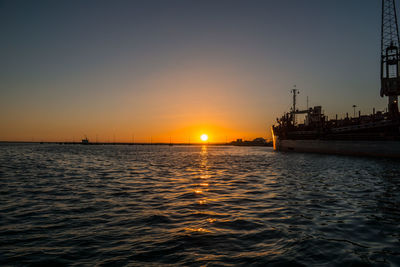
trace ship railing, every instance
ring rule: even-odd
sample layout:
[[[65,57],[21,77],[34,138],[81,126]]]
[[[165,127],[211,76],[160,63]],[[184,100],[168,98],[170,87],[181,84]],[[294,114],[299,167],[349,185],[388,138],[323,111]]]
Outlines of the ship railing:
[[[344,127],[336,128],[331,129],[331,132],[335,133],[348,131],[365,129],[381,127],[385,126],[389,126],[398,124],[397,122],[389,121],[378,121],[380,122],[375,122],[362,124],[349,126]]]

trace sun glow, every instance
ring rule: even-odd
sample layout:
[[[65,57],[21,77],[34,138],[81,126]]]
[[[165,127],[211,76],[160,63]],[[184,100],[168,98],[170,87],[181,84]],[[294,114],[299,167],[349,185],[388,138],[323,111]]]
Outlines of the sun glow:
[[[206,134],[202,134],[200,137],[201,140],[205,142],[206,141],[208,140],[208,135]]]

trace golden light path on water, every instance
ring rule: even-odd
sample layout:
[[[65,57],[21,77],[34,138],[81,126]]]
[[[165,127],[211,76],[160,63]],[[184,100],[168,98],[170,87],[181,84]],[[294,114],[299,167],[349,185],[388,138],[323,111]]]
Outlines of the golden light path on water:
[[[209,183],[208,179],[210,178],[208,167],[208,145],[202,145],[200,153],[201,160],[199,168],[199,177],[201,180],[199,184],[195,184],[194,193],[195,193],[198,205],[202,206],[203,205],[207,205],[214,200],[207,198],[207,193],[209,189]],[[193,227],[189,227],[185,228],[186,231],[193,232],[206,232],[211,233],[211,230],[207,229],[207,226],[199,226],[197,225]],[[215,218],[207,218],[205,225],[207,225],[215,221]],[[204,133],[200,138],[205,142],[208,138]],[[199,222],[204,225],[204,221],[203,223]]]
[[[210,197],[209,191],[217,191],[228,186],[232,186],[231,182],[222,183],[210,180],[214,177],[217,178],[218,174],[211,170],[213,167],[209,161],[210,153],[208,145],[202,145],[200,153],[200,164],[198,170],[198,180],[193,185],[193,190],[198,209],[198,214],[207,215],[205,219],[198,221],[193,225],[185,228],[186,232],[200,232],[207,233],[224,232],[224,229],[221,229],[212,225],[215,222],[220,222],[229,223],[232,219],[218,219],[213,216],[230,215],[227,213],[223,214],[219,213],[215,213],[209,208],[213,206],[213,203],[218,203],[225,200],[229,200],[231,198],[242,198],[243,196],[237,193],[233,193],[230,195],[220,196],[216,198]],[[239,219],[247,216],[238,212],[235,217]],[[272,208],[271,212],[281,209],[280,208]],[[270,197],[275,197],[275,193],[270,193]],[[276,250],[272,250],[270,249],[273,254],[278,252]],[[287,215],[284,219],[290,218]],[[212,187],[209,187],[211,183]]]

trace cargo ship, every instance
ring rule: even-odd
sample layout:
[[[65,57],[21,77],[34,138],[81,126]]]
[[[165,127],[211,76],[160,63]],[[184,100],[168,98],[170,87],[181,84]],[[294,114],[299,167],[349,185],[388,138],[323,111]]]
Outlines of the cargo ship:
[[[381,69],[380,74],[381,82],[380,97],[388,97],[388,106],[386,111],[377,111],[373,110],[372,114],[366,115],[356,114],[355,109],[352,118],[347,113],[345,118],[338,119],[337,114],[335,119],[329,119],[324,114],[321,106],[317,106],[300,111],[296,106],[296,97],[299,92],[296,88],[292,89],[293,99],[292,109],[277,120],[277,124],[272,126],[273,150],[280,151],[307,152],[363,156],[400,157],[400,116],[398,106],[398,97],[400,93],[400,72],[399,67],[400,63],[399,38],[395,0],[382,0],[381,50]],[[296,116],[301,114],[305,115],[304,122],[298,124]]]

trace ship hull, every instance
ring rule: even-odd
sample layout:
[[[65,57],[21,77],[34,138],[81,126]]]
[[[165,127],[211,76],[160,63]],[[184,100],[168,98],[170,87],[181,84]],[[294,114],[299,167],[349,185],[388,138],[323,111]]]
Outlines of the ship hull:
[[[335,154],[341,155],[364,156],[389,157],[396,158],[400,158],[400,141],[362,141],[348,140],[344,141],[340,140],[296,140],[288,139],[282,140],[272,131],[274,151],[295,152],[305,152],[314,153]]]

